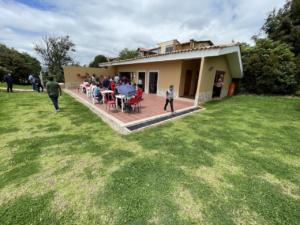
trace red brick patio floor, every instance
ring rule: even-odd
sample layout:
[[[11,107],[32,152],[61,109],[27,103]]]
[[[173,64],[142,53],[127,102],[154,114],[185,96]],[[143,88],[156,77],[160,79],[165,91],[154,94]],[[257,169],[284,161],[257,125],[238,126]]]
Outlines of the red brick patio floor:
[[[130,110],[130,116],[127,111],[122,112],[120,108],[118,110],[118,114],[115,109],[111,107],[110,109],[111,109],[109,114],[124,123],[130,123],[135,121],[144,119],[148,119],[151,117],[162,115],[167,113],[164,112],[164,106],[166,101],[165,97],[143,93],[143,98],[145,99],[141,101],[142,106],[140,109],[140,113],[137,112],[137,108],[135,111]],[[190,102],[181,101],[181,100],[174,99],[174,103],[173,103],[175,112],[176,110],[180,110],[195,106],[194,105],[194,104]],[[80,92],[79,93],[77,89],[68,90],[80,97],[84,99],[90,103],[92,103],[92,99],[86,97],[86,94]],[[106,111],[106,104],[98,104],[98,102],[96,98],[95,100],[95,106],[100,109]],[[171,112],[170,105],[169,104],[166,111]],[[108,107],[107,105],[107,113],[109,112]]]

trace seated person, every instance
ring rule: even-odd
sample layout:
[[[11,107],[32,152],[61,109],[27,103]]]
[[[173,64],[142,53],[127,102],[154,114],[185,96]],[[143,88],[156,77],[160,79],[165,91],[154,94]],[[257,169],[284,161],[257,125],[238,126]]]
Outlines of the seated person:
[[[113,80],[111,83],[110,89],[114,91],[114,88],[117,86]]]
[[[115,86],[114,91],[114,96],[119,95],[121,94],[117,91],[120,89],[118,89],[121,84],[122,86],[122,81],[120,80],[118,85]],[[119,98],[117,98],[117,103],[120,108],[121,106],[121,99]]]
[[[97,98],[99,105],[102,98],[102,94],[100,92],[100,84],[97,84],[97,85],[94,90],[94,96],[99,98],[98,99]]]
[[[137,98],[141,99],[142,97],[143,92],[142,87],[142,85],[138,85],[138,88],[136,96],[135,94],[136,98]]]

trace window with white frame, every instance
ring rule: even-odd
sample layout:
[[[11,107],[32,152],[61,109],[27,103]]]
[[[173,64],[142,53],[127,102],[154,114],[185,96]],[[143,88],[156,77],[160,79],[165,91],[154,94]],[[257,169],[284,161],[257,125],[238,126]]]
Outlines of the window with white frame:
[[[173,50],[173,45],[170,45],[166,46],[166,52],[172,52]]]

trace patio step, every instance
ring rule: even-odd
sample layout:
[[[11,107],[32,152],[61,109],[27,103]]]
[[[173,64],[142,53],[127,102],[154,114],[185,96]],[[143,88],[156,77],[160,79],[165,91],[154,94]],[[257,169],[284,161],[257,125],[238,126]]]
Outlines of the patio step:
[[[186,98],[178,97],[178,101],[179,100],[187,102],[194,103],[195,101],[195,99],[190,99]]]
[[[169,113],[165,115],[162,115],[153,119],[152,119],[129,125],[130,126],[125,126],[125,128],[132,132],[138,130],[148,127],[156,125],[173,119],[176,118],[192,113],[199,111],[204,109],[205,108],[197,107],[192,107],[188,109],[181,110],[173,114]]]

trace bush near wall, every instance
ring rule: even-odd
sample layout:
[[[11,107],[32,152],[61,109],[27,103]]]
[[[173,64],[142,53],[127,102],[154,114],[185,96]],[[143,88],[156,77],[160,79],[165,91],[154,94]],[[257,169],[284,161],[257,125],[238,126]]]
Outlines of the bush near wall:
[[[300,75],[300,60],[293,55],[291,46],[285,43],[281,43],[280,41],[274,41],[266,38],[256,40],[254,47],[244,43],[241,44],[242,58],[243,61],[244,75],[243,79],[237,84],[237,93],[270,94],[292,94],[296,92],[299,85]]]

